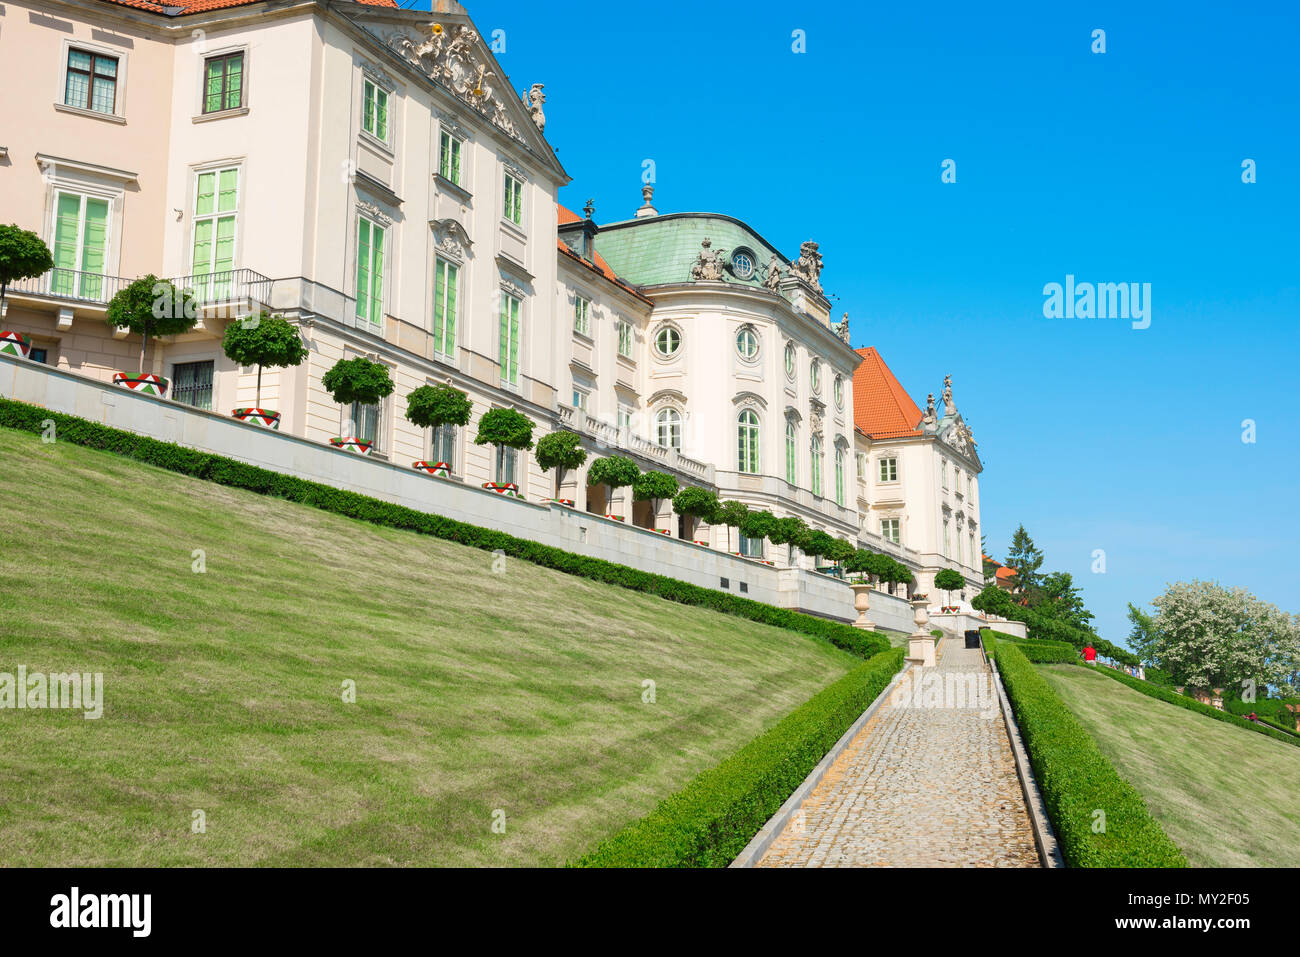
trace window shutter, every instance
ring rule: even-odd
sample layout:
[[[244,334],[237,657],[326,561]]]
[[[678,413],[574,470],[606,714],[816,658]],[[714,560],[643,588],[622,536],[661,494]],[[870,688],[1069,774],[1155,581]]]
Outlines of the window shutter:
[[[359,219],[358,224],[357,283],[357,317],[362,318],[367,318],[371,284],[370,277],[370,222],[364,219]]]

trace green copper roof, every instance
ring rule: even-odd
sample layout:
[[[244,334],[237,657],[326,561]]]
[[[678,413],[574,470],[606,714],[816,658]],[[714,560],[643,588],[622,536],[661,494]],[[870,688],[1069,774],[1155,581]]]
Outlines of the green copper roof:
[[[729,263],[734,250],[744,247],[754,254],[754,271],[748,279],[741,279],[729,268],[724,274],[727,283],[756,287],[761,285],[770,257],[775,253],[783,271],[790,262],[754,231],[738,220],[721,214],[699,213],[673,213],[613,223],[601,227],[595,241],[596,248],[620,277],[636,286],[688,282],[691,278],[691,269],[698,257],[703,239],[710,238],[713,250],[719,251]]]

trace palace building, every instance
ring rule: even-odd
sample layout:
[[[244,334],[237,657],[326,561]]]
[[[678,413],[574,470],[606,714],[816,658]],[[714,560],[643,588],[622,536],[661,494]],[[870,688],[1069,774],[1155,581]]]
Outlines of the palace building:
[[[463,6],[434,0],[434,12],[399,9],[391,0],[173,0],[15,0],[0,7],[0,74],[7,88],[30,94],[8,99],[0,160],[0,219],[39,233],[55,255],[53,271],[9,286],[0,327],[30,336],[37,361],[105,380],[137,364],[140,344],[104,323],[108,300],[136,277],[153,274],[195,291],[204,306],[196,328],[151,346],[146,369],[170,379],[170,400],[221,413],[252,404],[256,375],[225,358],[220,341],[227,324],[264,308],[296,322],[311,354],[305,364],[263,374],[261,403],[281,412],[281,430],[315,441],[353,433],[376,443],[374,454],[404,466],[417,459],[446,461],[455,481],[515,483],[528,500],[547,499],[557,490],[528,452],[494,454],[473,442],[478,419],[491,408],[514,407],[545,432],[574,430],[595,457],[618,453],[678,479],[893,555],[916,571],[918,591],[928,591],[939,568],[958,568],[975,592],[983,583],[979,544],[979,456],[946,380],[939,409],[916,404],[873,348],[851,348],[848,317],[834,323],[817,242],[782,251],[739,217],[707,212],[659,212],[649,185],[624,219],[597,221],[594,204],[572,212],[556,200],[569,178],[546,138],[544,83],[516,91]],[[398,388],[378,406],[339,407],[321,386],[321,376],[342,357],[365,356],[388,367]],[[405,396],[419,385],[449,383],[470,395],[474,413],[467,427],[421,431],[405,419]],[[690,527],[664,501],[657,515],[623,488],[609,510],[629,522],[731,550],[726,528]],[[587,466],[566,477],[558,495],[593,513],[606,511],[606,489],[588,486]],[[741,554],[784,564],[786,549],[740,538]]]

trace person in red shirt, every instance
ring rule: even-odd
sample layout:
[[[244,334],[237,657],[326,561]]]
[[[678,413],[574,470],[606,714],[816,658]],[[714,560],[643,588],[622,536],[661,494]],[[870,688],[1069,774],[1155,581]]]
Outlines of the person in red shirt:
[[[1096,649],[1089,643],[1084,647],[1083,652],[1084,660],[1089,663],[1095,663],[1096,657]]]

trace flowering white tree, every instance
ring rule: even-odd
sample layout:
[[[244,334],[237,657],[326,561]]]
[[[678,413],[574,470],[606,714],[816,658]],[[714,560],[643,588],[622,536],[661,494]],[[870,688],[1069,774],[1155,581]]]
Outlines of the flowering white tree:
[[[1214,582],[1195,581],[1172,583],[1153,603],[1158,613],[1151,619],[1147,650],[1154,663],[1191,687],[1241,687],[1242,681],[1253,680],[1260,691],[1269,686],[1292,692],[1300,666],[1300,620],[1240,588],[1226,588]]]

